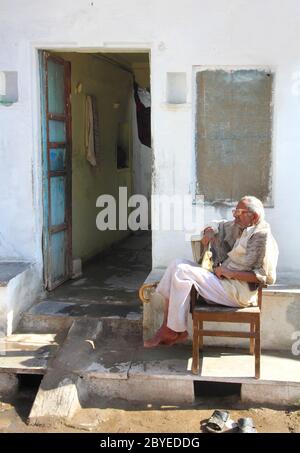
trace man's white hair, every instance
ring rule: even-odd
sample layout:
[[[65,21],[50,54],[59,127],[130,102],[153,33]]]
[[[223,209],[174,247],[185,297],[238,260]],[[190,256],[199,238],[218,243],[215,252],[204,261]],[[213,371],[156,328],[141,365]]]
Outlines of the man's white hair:
[[[253,196],[246,195],[241,198],[241,202],[242,201],[246,203],[249,210],[250,211],[258,214],[260,222],[262,220],[264,220],[264,208],[262,202],[257,198]]]

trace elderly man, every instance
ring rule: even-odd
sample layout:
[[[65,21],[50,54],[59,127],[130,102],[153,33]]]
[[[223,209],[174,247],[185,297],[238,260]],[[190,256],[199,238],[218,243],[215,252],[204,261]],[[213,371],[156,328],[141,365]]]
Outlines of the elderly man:
[[[165,308],[163,324],[153,338],[144,342],[144,347],[153,347],[163,344],[171,345],[185,340],[188,336],[187,323],[190,301],[190,292],[193,284],[198,292],[207,302],[236,307],[245,307],[257,304],[257,288],[259,283],[273,284],[276,279],[276,268],[278,257],[278,248],[275,240],[272,235],[269,224],[264,221],[264,209],[261,201],[254,196],[244,196],[233,211],[234,220],[214,222],[202,231],[201,248],[201,256],[209,243],[212,252],[213,272],[208,271],[192,261],[184,260],[174,260],[168,267],[156,290],[160,294],[165,298]]]

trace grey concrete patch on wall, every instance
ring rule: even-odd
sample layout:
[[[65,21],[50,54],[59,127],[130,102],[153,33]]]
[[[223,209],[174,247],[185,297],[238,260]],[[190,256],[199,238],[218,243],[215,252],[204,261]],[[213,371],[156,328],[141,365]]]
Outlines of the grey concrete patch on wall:
[[[243,383],[241,389],[241,398],[243,402],[248,403],[256,403],[276,405],[295,405],[299,406],[300,402],[300,384],[288,384],[290,383],[282,384],[284,383],[276,384],[248,384]]]
[[[273,74],[267,71],[251,69],[229,70],[206,70],[198,72],[196,76],[197,93],[196,120],[196,154],[197,176],[201,192],[205,197],[205,202],[230,201],[236,201],[246,194],[254,195],[266,202],[270,201],[271,186],[272,144],[272,92]]]
[[[293,327],[295,331],[300,331],[300,296],[296,297],[295,295],[295,300],[288,305],[286,313],[286,321]]]
[[[103,398],[115,399],[120,398],[130,401],[141,401],[151,403],[155,402],[168,404],[177,403],[190,403],[194,402],[194,390],[193,381],[185,380],[173,380],[161,379],[153,377],[145,380],[143,376],[139,377],[137,376],[126,380],[122,379],[85,379],[81,380],[80,385],[79,393],[87,394],[91,398],[92,395],[100,396]]]

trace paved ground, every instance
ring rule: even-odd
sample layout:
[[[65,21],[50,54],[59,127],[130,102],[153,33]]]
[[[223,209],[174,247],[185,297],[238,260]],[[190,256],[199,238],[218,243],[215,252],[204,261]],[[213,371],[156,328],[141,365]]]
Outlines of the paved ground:
[[[48,294],[47,298],[40,304],[34,306],[29,313],[35,314],[58,313],[71,316],[88,316],[92,317],[113,316],[125,316],[130,312],[142,313],[142,307],[138,297],[138,289],[143,283],[151,270],[151,237],[150,232],[138,232],[121,242],[112,246],[108,251],[94,258],[84,265],[82,278],[68,281]]]

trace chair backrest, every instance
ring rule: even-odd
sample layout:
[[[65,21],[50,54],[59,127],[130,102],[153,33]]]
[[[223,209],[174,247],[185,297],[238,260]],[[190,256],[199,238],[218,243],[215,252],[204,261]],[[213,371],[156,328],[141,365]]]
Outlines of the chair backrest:
[[[200,240],[201,236],[199,235],[192,235],[191,238],[191,245],[194,261],[198,263],[200,259],[201,255],[200,254]]]

